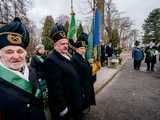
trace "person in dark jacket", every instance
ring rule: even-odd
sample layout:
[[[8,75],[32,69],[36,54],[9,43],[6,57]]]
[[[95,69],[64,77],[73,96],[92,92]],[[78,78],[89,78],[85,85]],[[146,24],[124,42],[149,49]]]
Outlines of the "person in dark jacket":
[[[134,59],[134,63],[132,64],[134,64],[134,68],[135,70],[139,70],[141,65],[141,63],[144,58],[144,54],[143,50],[139,47],[139,41],[136,41],[135,44],[135,46],[132,51],[132,58]]]
[[[154,71],[154,67],[156,63],[156,62],[157,48],[158,47],[156,47],[154,42],[150,42],[149,46],[147,48],[146,46],[145,53],[146,53],[145,62],[147,65],[147,71],[152,70],[150,71]]]
[[[81,89],[82,93],[81,91],[82,100],[82,104],[83,110],[87,109],[88,108],[92,105],[96,105],[95,98],[94,88],[93,85],[94,81],[92,75],[92,70],[91,66],[87,60],[85,58],[86,46],[86,42],[84,41],[80,41],[78,40],[75,44],[76,51],[75,53],[72,57],[72,61],[74,62],[76,70],[80,78]]]
[[[109,65],[109,61],[113,54],[113,52],[112,43],[110,41],[105,47],[105,56],[107,63],[107,65]]]
[[[46,57],[46,52],[43,44],[38,44],[40,45],[37,45],[34,52],[35,52],[35,55],[33,55],[31,60],[30,67],[32,70],[36,71],[36,75],[38,80],[38,84],[39,88],[42,92],[41,91],[41,96],[42,96],[45,109],[45,113],[47,120],[50,120],[51,117],[50,112],[48,106],[48,90],[46,84],[46,80],[45,82],[44,76],[43,63]]]
[[[79,120],[80,118],[81,111],[82,107],[80,85],[80,81],[77,73],[73,65],[73,63],[68,55],[68,39],[67,39],[64,27],[61,25],[57,24],[52,28],[51,33],[51,39],[52,39],[54,43],[54,47],[51,53],[49,54],[44,62],[45,79],[48,87],[48,91],[49,105],[51,113],[52,119],[57,120],[71,120],[69,119],[75,120]]]
[[[42,66],[45,59],[46,58],[44,45],[40,44],[38,46],[37,44],[35,51],[35,56],[34,54],[31,60],[30,66],[34,69],[35,69],[38,77],[42,79],[43,79],[44,74],[43,76],[44,72],[43,74],[43,66]]]
[[[43,103],[41,97],[36,95],[36,93],[38,86],[37,84],[38,82],[35,72],[27,66],[26,59],[25,59],[27,54],[26,49],[29,43],[29,34],[25,25],[21,22],[20,18],[15,18],[12,22],[0,28],[0,111],[1,117],[0,115],[0,120],[45,120],[44,109]]]
[[[106,47],[104,43],[102,43],[101,48],[101,65],[104,66],[105,66],[105,53],[106,53],[105,49]]]

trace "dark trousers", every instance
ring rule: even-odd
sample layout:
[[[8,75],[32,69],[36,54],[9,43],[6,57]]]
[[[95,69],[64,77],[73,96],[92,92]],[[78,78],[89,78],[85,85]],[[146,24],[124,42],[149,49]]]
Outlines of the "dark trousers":
[[[154,67],[155,63],[151,62],[147,62],[147,70],[148,72],[151,68],[151,71],[154,71]]]
[[[101,65],[104,66],[105,64],[105,58],[103,57],[101,57]]]
[[[141,65],[141,60],[134,60],[134,68],[135,70],[139,70]]]

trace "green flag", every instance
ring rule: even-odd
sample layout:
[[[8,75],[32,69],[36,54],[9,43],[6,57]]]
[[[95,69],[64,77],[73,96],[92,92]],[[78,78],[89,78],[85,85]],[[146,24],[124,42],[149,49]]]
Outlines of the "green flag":
[[[93,39],[92,30],[89,34],[88,40],[88,44],[86,52],[86,59],[88,60],[92,59],[93,47]]]
[[[69,30],[67,35],[68,39],[72,39],[73,40],[74,35],[76,31],[75,20],[75,15],[73,14],[72,13],[70,21]]]

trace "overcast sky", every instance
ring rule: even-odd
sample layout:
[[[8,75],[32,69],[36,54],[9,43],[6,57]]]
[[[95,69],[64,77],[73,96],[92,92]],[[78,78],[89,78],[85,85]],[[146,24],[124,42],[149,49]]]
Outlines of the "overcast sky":
[[[136,28],[140,28],[143,23],[144,23],[144,19],[149,15],[150,11],[154,9],[155,8],[160,8],[160,0],[113,0],[117,8],[120,12],[123,12],[123,15],[126,16],[130,17],[134,22]],[[31,7],[29,12],[28,13],[29,17],[40,27],[40,23],[42,23],[43,18],[47,15],[52,15],[54,19],[63,14],[68,15],[70,14],[70,0],[33,0],[33,4]],[[73,0],[74,8],[76,15],[76,19],[77,19],[83,22],[83,20],[85,12],[90,12],[86,9],[87,7],[85,4],[87,0]]]

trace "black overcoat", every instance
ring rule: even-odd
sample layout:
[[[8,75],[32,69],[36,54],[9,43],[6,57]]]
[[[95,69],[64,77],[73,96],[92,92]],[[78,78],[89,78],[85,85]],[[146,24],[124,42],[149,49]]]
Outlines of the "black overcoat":
[[[145,63],[151,63],[155,64],[156,62],[156,55],[152,56],[150,56],[150,54],[149,50],[154,50],[155,52],[157,48],[155,47],[149,48],[151,47],[146,47],[145,51],[146,55],[145,59]]]
[[[48,87],[49,97],[49,105],[51,112],[52,116],[58,116],[60,112],[62,112],[66,107],[69,109],[69,113],[73,113],[72,114],[81,110],[81,100],[80,85],[78,76],[73,66],[73,62],[63,56],[59,53],[57,51],[53,50],[48,56],[44,63],[45,79]]]
[[[83,58],[80,54],[76,53],[72,56],[72,60],[75,65],[76,70],[78,73],[80,80],[82,93],[83,109],[87,108],[91,105],[95,105],[96,104],[95,99],[94,87],[93,85],[94,81],[92,75],[92,71],[91,66],[88,61]]]
[[[30,70],[29,78],[31,85],[32,83],[33,90],[33,94],[30,94],[22,89],[17,87],[12,84],[7,82],[2,78],[0,76],[0,118],[1,116],[0,120],[45,120],[44,110],[43,103],[41,99],[35,97],[35,92],[37,88],[37,83],[38,83],[35,75],[36,75],[34,71]]]
[[[40,55],[34,55],[31,60],[30,66],[33,70],[34,68],[36,72],[36,76],[39,78],[43,79],[44,77],[43,64],[41,63],[43,63],[45,59],[46,58]]]

